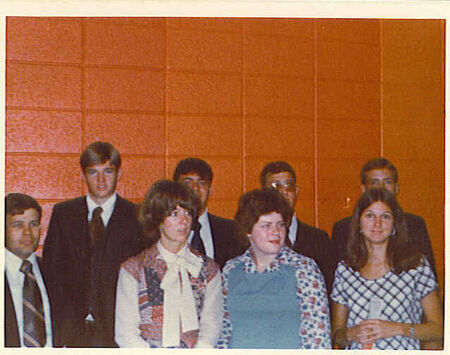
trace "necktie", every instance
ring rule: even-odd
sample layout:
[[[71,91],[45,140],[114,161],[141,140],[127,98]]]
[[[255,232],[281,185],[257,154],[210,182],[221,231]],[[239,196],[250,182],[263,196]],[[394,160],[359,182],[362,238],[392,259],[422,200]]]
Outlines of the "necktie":
[[[32,265],[28,260],[24,260],[20,269],[21,272],[25,274],[23,290],[23,342],[26,347],[43,347],[46,342],[45,322],[42,299],[40,291],[36,281],[35,276],[32,270]]]
[[[195,223],[194,228],[194,233],[193,237],[191,241],[191,246],[194,248],[203,255],[205,255],[205,250],[203,242],[200,236],[200,234],[201,224],[197,221],[198,222],[193,222]]]
[[[105,231],[105,227],[102,220],[101,215],[103,211],[102,207],[96,207],[93,212],[93,215],[91,220],[89,223],[89,231],[91,238],[92,241],[94,245],[98,243],[101,239]]]

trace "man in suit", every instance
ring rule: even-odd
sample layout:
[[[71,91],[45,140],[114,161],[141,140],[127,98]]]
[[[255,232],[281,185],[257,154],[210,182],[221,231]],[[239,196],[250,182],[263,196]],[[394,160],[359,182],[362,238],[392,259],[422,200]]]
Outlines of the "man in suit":
[[[180,161],[177,165],[173,175],[173,180],[184,184],[192,188],[199,198],[201,202],[201,210],[199,213],[198,224],[194,225],[194,229],[189,236],[188,240],[191,245],[202,253],[214,259],[221,268],[224,266],[226,261],[238,255],[240,251],[234,241],[234,226],[233,221],[210,214],[207,208],[208,199],[212,190],[211,186],[213,178],[212,170],[208,163],[203,160],[196,158],[187,158]]]
[[[42,210],[36,200],[27,195],[19,193],[9,193],[5,199],[5,282],[4,286],[5,296],[4,338],[6,347],[53,347],[50,305],[44,281],[40,271],[40,260],[34,253],[38,245],[40,234],[40,222]]]
[[[332,272],[334,258],[328,234],[324,231],[309,225],[300,221],[294,212],[293,217],[290,224],[288,235],[286,242],[297,252],[315,260],[319,267],[324,277],[328,292],[331,292],[332,281],[333,277]],[[260,173],[260,179],[261,187],[269,188],[273,188],[280,192],[288,201],[294,211],[297,199],[299,188],[296,182],[296,175],[294,170],[291,165],[283,161],[275,161],[267,164]]]
[[[360,172],[361,184],[362,193],[370,188],[385,188],[397,196],[399,191],[398,171],[392,163],[383,157],[378,157],[370,160],[363,166]],[[436,269],[435,262],[431,245],[425,222],[422,217],[408,213],[404,213],[408,229],[410,239],[427,258],[436,276]],[[333,227],[331,240],[333,249],[336,251],[336,258],[335,265],[345,257],[347,241],[350,231],[351,217],[347,217],[335,223]]]
[[[80,162],[83,177],[88,189],[88,195],[56,204],[53,210],[43,251],[43,270],[47,280],[55,326],[55,345],[70,347],[116,347],[114,340],[114,329],[116,285],[120,263],[139,252],[145,247],[141,229],[136,216],[136,205],[115,194],[116,185],[121,175],[121,158],[119,153],[110,143],[95,142],[88,145],[81,155]]]

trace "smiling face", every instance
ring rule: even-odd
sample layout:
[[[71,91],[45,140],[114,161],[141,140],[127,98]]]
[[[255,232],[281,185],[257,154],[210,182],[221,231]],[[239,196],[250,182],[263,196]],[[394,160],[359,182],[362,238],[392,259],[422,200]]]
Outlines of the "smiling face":
[[[285,240],[286,234],[286,227],[281,214],[272,211],[271,213],[260,216],[258,220],[253,227],[251,232],[249,235],[251,246],[257,260],[263,260],[274,259],[278,254]]]
[[[117,170],[116,166],[112,165],[109,160],[105,163],[92,166],[86,168],[84,172],[83,177],[87,185],[90,197],[99,205],[101,205],[105,202],[115,193],[116,185],[120,177],[121,173],[120,169]]]
[[[392,211],[383,201],[378,201],[373,203],[362,212],[360,219],[360,227],[366,241],[366,243],[379,244],[384,244],[388,242],[388,240],[391,235],[394,225],[394,219]]]
[[[190,211],[181,207],[177,205],[177,206],[163,221],[160,225],[160,232],[161,236],[160,239],[163,246],[168,250],[174,253],[178,252],[185,244],[191,229],[192,221],[192,215]]]
[[[39,212],[33,208],[25,210],[23,214],[9,215],[8,213],[6,217],[5,236],[5,245],[8,250],[17,256],[22,259],[27,259],[36,249],[38,245],[40,230]]]

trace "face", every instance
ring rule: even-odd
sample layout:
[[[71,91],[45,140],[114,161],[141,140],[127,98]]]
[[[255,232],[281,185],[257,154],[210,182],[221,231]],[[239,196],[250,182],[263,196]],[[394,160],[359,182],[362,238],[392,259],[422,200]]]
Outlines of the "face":
[[[206,180],[202,178],[196,173],[192,172],[187,174],[181,174],[178,179],[178,181],[191,188],[199,198],[201,203],[201,209],[199,215],[203,213],[207,206],[208,199],[210,195],[211,191],[210,183]]]
[[[266,258],[271,256],[276,257],[285,241],[286,229],[282,216],[276,212],[272,212],[268,214],[260,216],[258,220],[253,227],[251,233],[249,236],[252,248],[257,258],[260,257]]]
[[[291,173],[287,172],[282,172],[274,174],[269,174],[266,179],[265,187],[267,188],[272,187],[277,189],[288,201],[291,207],[294,208],[295,206],[299,188],[295,183],[294,179]]]
[[[161,242],[166,249],[174,253],[178,252],[185,244],[191,229],[192,221],[192,216],[190,211],[183,208],[178,205],[163,221],[160,226]]]
[[[102,205],[106,201],[114,194],[117,182],[119,180],[121,173],[120,168],[118,172],[115,166],[108,161],[107,163],[92,166],[86,168],[83,177],[87,185],[89,193],[91,197],[97,204]]]
[[[362,212],[360,219],[360,228],[367,242],[375,244],[383,244],[387,242],[392,232],[394,224],[394,218],[391,209],[383,201],[377,201],[372,204]]]
[[[19,214],[12,216],[8,214],[6,217],[5,240],[5,244],[6,248],[21,259],[26,259],[36,250],[39,241],[40,227],[39,215],[37,210],[33,208],[25,210],[23,214]]]
[[[364,191],[370,188],[384,188],[388,190],[395,195],[397,195],[399,191],[398,183],[395,184],[393,174],[390,169],[384,168],[379,169],[375,169],[371,170],[366,173],[366,184],[361,186],[363,191]]]

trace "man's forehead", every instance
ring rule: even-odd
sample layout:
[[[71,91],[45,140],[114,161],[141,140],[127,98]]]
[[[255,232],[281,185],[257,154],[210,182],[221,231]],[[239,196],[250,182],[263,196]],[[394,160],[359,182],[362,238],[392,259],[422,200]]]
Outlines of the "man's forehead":
[[[283,172],[273,173],[269,173],[267,176],[267,181],[271,181],[282,180],[290,179],[292,180],[294,179],[292,173],[288,172],[289,171],[285,171]]]
[[[179,178],[182,179],[187,179],[187,178],[195,180],[204,180],[206,181],[207,179],[202,177],[196,172],[191,172],[184,174],[180,174]]]
[[[116,169],[116,166],[112,164],[110,160],[109,160],[105,162],[100,164],[93,165],[86,167],[86,170],[90,169],[101,170],[99,169],[111,168]]]
[[[366,174],[367,178],[371,179],[375,178],[392,179],[393,179],[394,176],[391,170],[387,168],[381,168],[377,169],[373,169],[367,172]]]
[[[19,220],[23,218],[25,218],[25,214],[34,214],[37,220],[39,218],[39,214],[37,210],[34,208],[29,208],[22,211],[24,212],[21,213],[17,213],[13,214],[9,213],[6,213],[6,217],[10,219]]]

